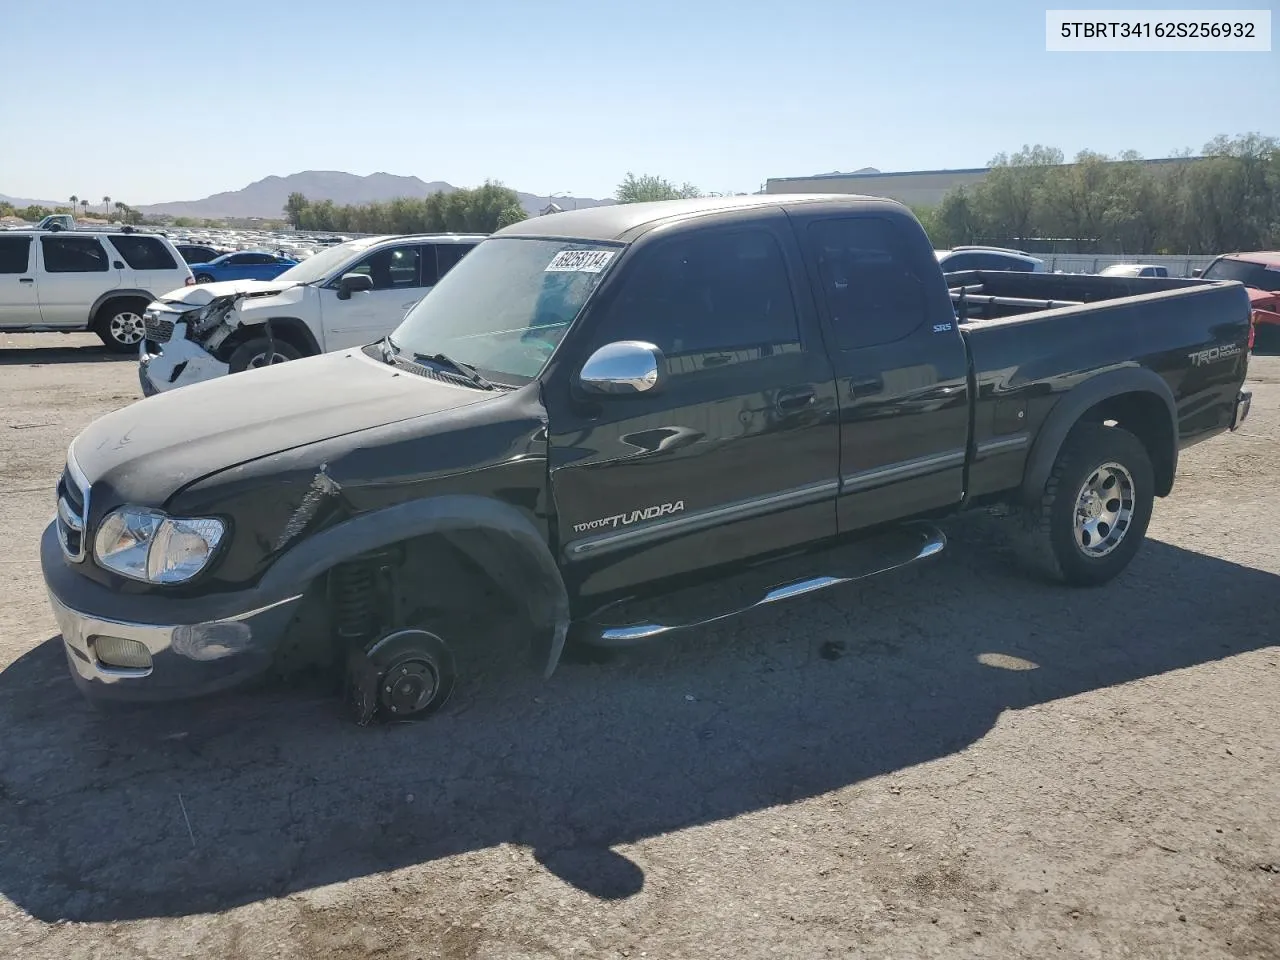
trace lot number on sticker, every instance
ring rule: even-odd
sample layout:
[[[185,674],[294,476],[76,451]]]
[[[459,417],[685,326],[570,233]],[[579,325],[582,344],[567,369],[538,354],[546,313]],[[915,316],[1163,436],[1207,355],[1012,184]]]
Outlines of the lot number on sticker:
[[[567,250],[557,253],[544,272],[572,272],[595,273],[601,272],[614,256],[616,252],[610,251],[574,250]]]

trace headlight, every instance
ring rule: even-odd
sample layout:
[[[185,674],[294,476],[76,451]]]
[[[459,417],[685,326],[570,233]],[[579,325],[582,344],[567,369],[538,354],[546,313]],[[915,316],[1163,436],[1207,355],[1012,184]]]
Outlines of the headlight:
[[[208,562],[226,530],[222,521],[211,518],[171,518],[161,512],[147,508],[126,506],[111,513],[102,523],[95,538],[95,556],[103,567],[131,579],[160,584],[180,583],[193,578]]]

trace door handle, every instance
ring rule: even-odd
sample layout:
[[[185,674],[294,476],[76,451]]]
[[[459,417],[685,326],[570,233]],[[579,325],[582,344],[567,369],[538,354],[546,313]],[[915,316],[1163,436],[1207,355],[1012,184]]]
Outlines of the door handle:
[[[854,398],[864,396],[873,396],[883,390],[883,381],[879,378],[868,378],[863,380],[849,381],[848,386],[849,397]]]
[[[32,278],[23,277],[18,279],[20,283],[29,284],[34,283],[34,279]]]
[[[816,398],[815,391],[810,389],[780,394],[775,401],[775,407],[779,413],[785,415],[794,413],[807,408],[815,403]]]

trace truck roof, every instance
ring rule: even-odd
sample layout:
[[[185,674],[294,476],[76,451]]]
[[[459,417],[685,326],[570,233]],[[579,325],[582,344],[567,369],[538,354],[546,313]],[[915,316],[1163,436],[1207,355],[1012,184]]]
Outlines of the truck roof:
[[[1280,251],[1257,251],[1253,252],[1239,252],[1224,255],[1224,259],[1241,261],[1271,266],[1280,266]]]
[[[606,241],[629,241],[662,224],[678,220],[699,219],[735,210],[813,204],[829,205],[833,211],[846,212],[862,211],[866,212],[905,211],[905,207],[896,201],[883,198],[844,194],[757,194],[752,195],[613,204],[551,214],[527,219],[497,231],[494,236],[521,236]]]

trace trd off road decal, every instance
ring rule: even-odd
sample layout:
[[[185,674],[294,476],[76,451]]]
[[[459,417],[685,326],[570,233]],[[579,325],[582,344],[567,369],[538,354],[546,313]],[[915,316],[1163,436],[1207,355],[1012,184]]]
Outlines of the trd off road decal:
[[[1241,346],[1233,344],[1215,347],[1187,354],[1193,366],[1200,366],[1238,356],[1242,351]]]
[[[650,520],[684,511],[684,501],[680,500],[673,503],[667,503],[591,521],[575,524],[573,528],[575,532],[583,532],[604,529],[611,529],[630,525],[642,520]]]

